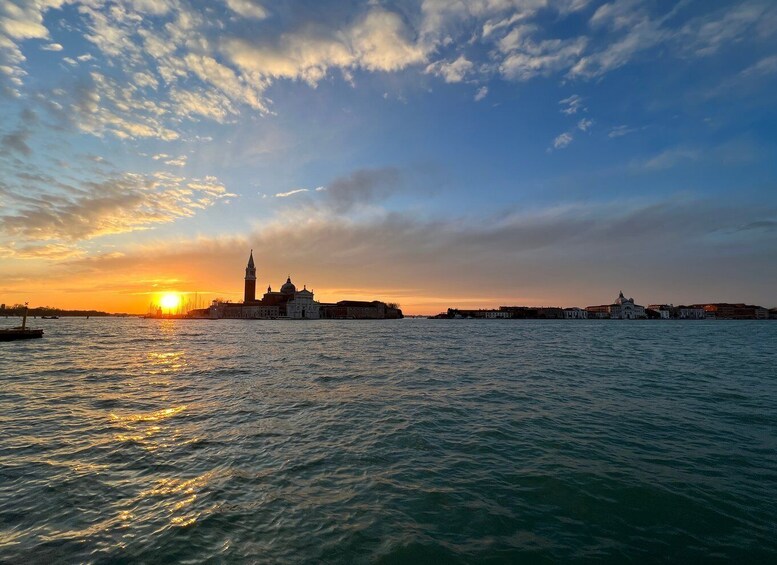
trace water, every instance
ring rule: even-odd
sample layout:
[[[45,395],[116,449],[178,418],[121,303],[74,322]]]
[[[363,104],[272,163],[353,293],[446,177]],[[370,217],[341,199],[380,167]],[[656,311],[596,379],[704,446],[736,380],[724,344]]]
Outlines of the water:
[[[47,331],[43,340],[0,344],[0,562],[357,562],[401,563],[625,561],[698,561],[775,562],[777,551],[777,322],[438,321],[420,320],[339,322],[166,321],[94,319],[33,320]]]

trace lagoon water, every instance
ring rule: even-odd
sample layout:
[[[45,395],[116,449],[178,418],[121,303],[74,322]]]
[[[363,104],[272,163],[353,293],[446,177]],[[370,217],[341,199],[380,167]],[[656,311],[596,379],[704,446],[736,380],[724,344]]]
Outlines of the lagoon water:
[[[94,319],[32,320],[47,331],[44,339],[0,345],[0,563],[198,562],[491,563],[599,561],[776,562],[777,556],[777,322],[474,321],[173,321]]]

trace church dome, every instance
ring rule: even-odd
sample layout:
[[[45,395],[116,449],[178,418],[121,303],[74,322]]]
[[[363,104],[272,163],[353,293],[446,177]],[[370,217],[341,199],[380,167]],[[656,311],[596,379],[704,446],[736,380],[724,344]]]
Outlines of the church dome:
[[[293,294],[296,292],[296,288],[294,284],[291,282],[290,277],[288,277],[286,283],[283,284],[280,289],[280,292],[284,294]]]

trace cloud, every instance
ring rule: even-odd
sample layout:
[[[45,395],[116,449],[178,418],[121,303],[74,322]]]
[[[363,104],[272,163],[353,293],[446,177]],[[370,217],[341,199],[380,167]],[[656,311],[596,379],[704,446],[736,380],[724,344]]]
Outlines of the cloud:
[[[191,178],[177,177],[161,171],[150,175],[127,173],[101,181],[82,182],[71,194],[50,192],[30,195],[24,190],[3,189],[4,197],[12,203],[0,216],[0,234],[3,238],[28,242],[44,242],[57,245],[67,242],[76,242],[108,235],[149,229],[155,226],[191,216],[223,199],[234,196],[215,177]]]
[[[698,17],[685,24],[679,33],[685,50],[701,56],[708,56],[716,53],[726,45],[741,39],[747,35],[757,33],[759,24],[773,30],[777,22],[777,10],[772,2],[751,1],[747,2],[736,3],[712,14]]]
[[[777,74],[777,55],[771,55],[761,59],[752,65],[743,70],[740,74],[745,77],[763,75]]]
[[[64,47],[60,44],[56,43],[49,43],[51,44],[46,44],[42,46],[41,47],[42,50],[47,51],[62,51]]]
[[[577,128],[582,131],[587,131],[592,127],[594,123],[593,119],[584,118],[580,120],[579,120],[577,124]]]
[[[319,299],[343,299],[329,289],[364,289],[365,294],[392,287],[417,302],[434,300],[450,301],[453,296],[479,297],[482,302],[529,294],[545,304],[571,300],[579,306],[602,302],[622,284],[646,300],[680,300],[692,294],[698,300],[714,299],[731,293],[746,299],[746,293],[768,295],[776,272],[775,231],[758,227],[738,232],[739,227],[774,220],[775,209],[754,207],[742,202],[729,206],[685,197],[651,201],[621,200],[592,203],[573,203],[491,216],[471,216],[432,221],[405,214],[384,214],[360,222],[341,217],[313,217],[300,223],[297,216],[280,217],[258,230],[238,236],[203,238],[156,243],[127,249],[124,255],[106,254],[63,262],[63,285],[83,276],[104,285],[107,272],[130,281],[186,275],[192,291],[202,288],[222,289],[239,296],[242,286],[240,271],[251,246],[265,282],[274,283],[288,273],[317,290]],[[755,253],[758,257],[760,278],[753,279],[752,270],[731,268]],[[590,267],[603,257],[624,266],[620,272]],[[664,268],[669,260],[686,270],[685,287],[678,286],[676,270]],[[579,275],[574,290],[570,289],[567,275],[571,269]],[[484,284],[483,272],[488,272],[488,284]],[[60,283],[48,280],[49,289]]]
[[[583,105],[583,100],[577,93],[559,101],[559,105],[565,106],[560,111],[564,114],[569,115],[573,115],[580,111],[586,111],[586,109]]]
[[[500,43],[500,49],[505,56],[498,68],[500,72],[506,79],[524,81],[540,76],[547,76],[568,68],[578,60],[584,51],[588,43],[588,39],[584,37],[565,39],[549,39],[536,41],[529,37],[533,32],[535,28],[527,27],[513,29]]]
[[[182,155],[178,157],[164,161],[166,165],[180,167],[184,167],[187,162],[187,155]]]
[[[474,96],[474,101],[478,102],[482,100],[487,96],[488,92],[489,91],[487,86],[481,86],[477,91]]]
[[[573,140],[573,136],[566,132],[559,135],[554,139],[553,146],[554,149],[562,149],[568,146]]]
[[[463,81],[467,75],[472,71],[474,67],[473,63],[468,60],[462,55],[452,62],[444,61],[438,61],[427,66],[425,73],[442,77],[446,83],[457,83]]]
[[[259,19],[259,20],[267,18],[269,14],[259,1],[252,0],[226,0],[226,3],[229,8],[237,14],[246,18]]]
[[[274,198],[286,198],[298,194],[309,192],[309,189],[303,188],[299,189],[294,189],[287,192],[282,192],[274,194]]]
[[[27,142],[30,135],[29,131],[25,130],[19,130],[6,134],[0,140],[0,154],[5,153],[17,153],[21,155],[29,156],[33,153]]]
[[[264,80],[282,78],[303,80],[314,86],[332,69],[350,70],[361,69],[372,71],[395,71],[426,61],[426,52],[410,40],[408,31],[398,14],[383,9],[373,8],[357,20],[339,29],[314,31],[310,30],[284,33],[273,44],[262,41],[233,38],[224,41],[223,51],[230,61],[243,71]]]
[[[624,136],[639,130],[637,128],[633,128],[626,125],[619,125],[613,127],[608,134],[608,138],[616,138]]]
[[[675,147],[664,151],[640,163],[638,167],[647,170],[655,171],[669,169],[685,161],[693,161],[697,160],[702,156],[702,152],[697,149],[685,147]]]
[[[356,171],[347,176],[338,178],[327,185],[324,194],[327,202],[337,213],[344,213],[359,205],[372,203],[386,199],[399,189],[402,177],[398,169],[389,167],[376,169],[365,169]]]

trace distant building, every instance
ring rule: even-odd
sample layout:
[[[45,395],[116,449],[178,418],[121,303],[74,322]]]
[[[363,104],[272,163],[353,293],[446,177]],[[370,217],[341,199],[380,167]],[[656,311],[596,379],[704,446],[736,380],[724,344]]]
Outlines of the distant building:
[[[664,304],[655,304],[647,306],[646,312],[650,318],[650,311],[655,312],[658,319],[671,319],[672,306]]]
[[[718,319],[731,319],[736,320],[759,319],[769,319],[769,311],[765,308],[758,306],[741,303],[736,304],[724,303],[714,303],[703,305],[695,305],[695,307],[702,307],[707,318]]]
[[[487,310],[484,317],[488,319],[508,319],[512,317],[509,312],[498,310]]]
[[[564,319],[588,319],[588,312],[584,309],[576,307],[571,308],[564,308],[563,313],[564,311]]]
[[[244,287],[244,302],[236,303],[221,301],[214,301],[209,308],[190,311],[190,317],[218,319],[222,318],[233,319],[273,319],[280,318],[303,319],[320,319],[321,305],[315,301],[313,292],[304,287],[298,292],[289,275],[279,291],[273,291],[269,285],[261,300],[256,300],[256,270],[252,250],[245,270]]]
[[[681,305],[673,309],[674,315],[675,318],[685,320],[695,320],[704,319],[707,317],[704,306],[698,305],[693,305],[691,306]]]
[[[589,312],[589,317],[617,319],[642,319],[647,317],[644,306],[636,305],[633,298],[625,298],[621,290],[618,297],[614,303],[608,305],[590,306],[585,309]]]
[[[385,303],[378,301],[358,301],[345,300],[332,304],[321,304],[321,317],[331,319],[397,319],[403,317],[401,310],[390,306]]]
[[[564,310],[558,307],[536,307],[514,306],[503,306],[498,310],[510,313],[510,317],[514,319],[564,319],[565,317]]]

